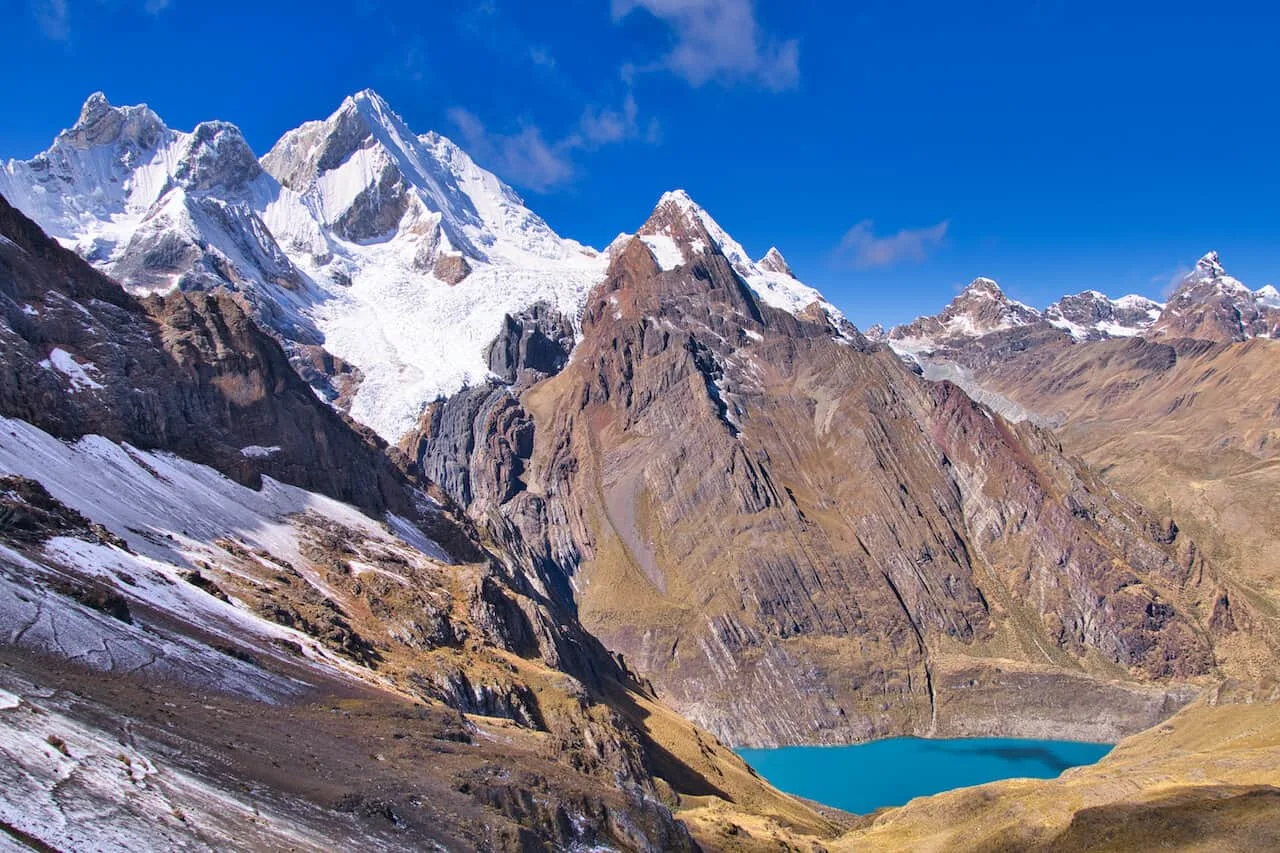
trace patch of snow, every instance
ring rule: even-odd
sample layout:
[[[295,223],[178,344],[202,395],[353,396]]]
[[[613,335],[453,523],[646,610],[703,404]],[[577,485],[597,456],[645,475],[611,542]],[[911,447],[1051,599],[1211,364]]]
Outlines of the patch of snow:
[[[786,274],[765,269],[752,260],[740,244],[730,236],[708,212],[697,204],[683,189],[666,192],[659,200],[659,205],[674,204],[684,215],[694,217],[699,221],[730,263],[760,300],[774,308],[797,314],[817,303],[835,325],[839,326],[845,316],[817,290]]]
[[[256,459],[269,458],[282,450],[281,446],[273,446],[267,447],[255,445],[249,445],[240,449],[240,453],[247,458],[252,458]]]
[[[663,271],[668,271],[676,269],[685,263],[685,258],[682,250],[670,236],[663,234],[655,234],[653,235],[644,235],[640,238],[649,248],[655,260]]]
[[[1143,331],[1143,327],[1127,326],[1114,321],[1103,321],[1096,324],[1096,329],[1103,334],[1109,337],[1134,337],[1138,335]]]
[[[1113,301],[1116,306],[1125,309],[1141,309],[1150,311],[1152,309],[1159,310],[1163,308],[1164,304],[1136,294],[1129,294],[1120,297]]]
[[[0,820],[53,849],[107,851],[205,849],[279,849],[319,851],[350,844],[353,838],[340,843],[299,816],[311,813],[304,804],[254,796],[195,776],[157,757],[165,753],[141,738],[122,735],[118,726],[101,726],[84,708],[56,695],[32,696],[34,685],[9,676],[6,686],[26,692],[33,711],[0,715]]]
[[[1081,326],[1060,316],[1053,316],[1047,321],[1053,326],[1065,330],[1076,340],[1085,340],[1088,336],[1088,330]]]
[[[396,535],[407,544],[433,559],[444,564],[452,564],[453,560],[447,552],[436,542],[425,535],[417,526],[393,513],[387,513],[386,518],[387,524]]]
[[[350,505],[265,477],[258,492],[232,481],[215,470],[163,452],[141,451],[92,434],[68,444],[21,420],[0,417],[0,472],[28,477],[41,482],[53,497],[123,537],[139,555],[164,562],[183,564],[202,553],[206,544],[228,536],[294,563],[303,563],[296,531],[288,517],[310,511],[374,538],[389,539],[382,526]]]
[[[80,363],[68,352],[60,348],[54,348],[50,353],[48,358],[39,362],[40,367],[50,370],[54,370],[64,375],[69,381],[73,391],[100,389],[105,387],[93,379],[88,373],[98,373],[97,367],[91,362]]]
[[[1264,306],[1270,308],[1280,308],[1280,293],[1273,285],[1266,285],[1254,292],[1254,300]]]

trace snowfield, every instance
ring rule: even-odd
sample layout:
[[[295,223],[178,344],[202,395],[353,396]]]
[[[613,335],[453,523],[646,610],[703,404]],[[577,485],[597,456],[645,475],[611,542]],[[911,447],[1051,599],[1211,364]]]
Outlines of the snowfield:
[[[305,580],[326,595],[330,593],[322,577],[309,569],[301,552],[297,519],[305,514],[335,522],[369,540],[414,550],[437,563],[450,562],[444,550],[403,519],[391,517],[385,525],[338,501],[264,477],[261,492],[239,485],[212,469],[166,453],[141,451],[96,435],[65,443],[23,421],[0,417],[0,474],[21,476],[40,482],[53,497],[127,541],[130,551],[61,535],[46,542],[40,562],[0,546],[0,643],[51,652],[108,672],[156,671],[198,686],[214,687],[260,701],[275,701],[307,686],[232,659],[186,637],[126,623],[79,604],[32,580],[56,580],[65,570],[110,582],[136,603],[200,625],[202,631],[236,644],[255,637],[265,649],[276,639],[304,648],[309,663],[330,676],[355,672],[354,665],[301,632],[264,619],[235,601],[222,601],[185,580],[184,574],[204,564],[224,564],[226,555],[219,542],[229,540],[275,564],[295,566]]]

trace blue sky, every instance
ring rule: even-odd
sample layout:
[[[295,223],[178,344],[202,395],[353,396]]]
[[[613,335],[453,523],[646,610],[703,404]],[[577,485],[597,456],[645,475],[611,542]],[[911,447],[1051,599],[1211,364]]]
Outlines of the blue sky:
[[[511,183],[561,233],[598,246],[641,223],[663,190],[683,186],[756,256],[775,243],[803,279],[825,291],[860,327],[935,311],[974,275],[994,276],[1011,295],[1038,306],[1084,288],[1159,296],[1174,276],[1208,249],[1218,249],[1228,270],[1254,288],[1280,279],[1280,13],[1261,3],[926,2],[819,2],[815,0],[459,0],[449,3],[360,0],[344,3],[225,0],[13,0],[0,41],[0,72],[9,83],[0,135],[0,157],[30,157],[69,124],[87,94],[101,88],[114,103],[148,102],[174,128],[214,118],[235,122],[260,154],[286,129],[330,113],[347,93],[376,88],[416,130],[439,129]]]

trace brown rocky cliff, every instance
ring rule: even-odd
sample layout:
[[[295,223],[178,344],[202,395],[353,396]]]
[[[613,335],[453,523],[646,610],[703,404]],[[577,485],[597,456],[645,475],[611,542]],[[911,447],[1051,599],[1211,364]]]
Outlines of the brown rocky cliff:
[[[490,529],[518,530],[523,548],[556,566],[587,627],[649,679],[677,709],[734,743],[836,742],[891,733],[945,731],[952,721],[938,718],[939,689],[954,690],[947,708],[1003,697],[1006,733],[1059,720],[1061,732],[1087,737],[1109,727],[1135,731],[1164,710],[1160,698],[1120,721],[1107,717],[1108,678],[1144,683],[1197,676],[1213,667],[1212,647],[1196,604],[1181,589],[1201,583],[1206,570],[1184,543],[1154,541],[1149,518],[1106,488],[1043,433],[1007,426],[952,388],[918,381],[890,352],[833,336],[831,328],[761,305],[698,222],[668,205],[640,231],[673,234],[687,263],[665,273],[639,238],[622,247],[585,308],[581,343],[563,372],[523,393],[518,406],[535,425],[532,453],[516,468],[488,454],[486,441],[474,442],[462,466],[512,474],[477,510]],[[1097,728],[1085,723],[1096,709],[1037,707],[1018,721],[1018,676],[960,681],[950,676],[969,665],[992,675],[1006,659],[1070,692],[1082,677],[1097,685]]]

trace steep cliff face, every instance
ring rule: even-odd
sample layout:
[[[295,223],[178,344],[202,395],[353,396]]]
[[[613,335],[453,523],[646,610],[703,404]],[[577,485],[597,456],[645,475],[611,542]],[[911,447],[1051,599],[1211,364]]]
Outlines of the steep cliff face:
[[[451,400],[461,431],[438,431],[425,442],[424,460],[448,446],[455,466],[490,483],[480,498],[472,483],[471,510],[490,530],[519,531],[526,555],[537,554],[538,572],[571,592],[585,624],[684,713],[734,743],[837,742],[896,732],[941,733],[965,729],[965,708],[997,703],[1010,711],[992,729],[1038,732],[1054,722],[1080,737],[1139,728],[1166,711],[1164,686],[1110,715],[1104,709],[1121,692],[1194,678],[1214,668],[1206,605],[1214,581],[1192,544],[1112,493],[1085,468],[1065,457],[1055,438],[1029,425],[1011,426],[970,401],[953,385],[922,382],[895,357],[823,312],[791,314],[762,303],[721,249],[703,211],[667,198],[636,238],[614,250],[606,281],[591,294],[582,319],[582,339],[562,372],[531,387],[502,388],[511,420],[481,406],[472,418]],[[1044,699],[1091,693],[1097,708]],[[1037,683],[1036,700],[1016,698]],[[654,234],[672,241],[677,257]]]
[[[377,439],[361,433],[317,398],[293,370],[279,345],[259,330],[229,293],[177,293],[138,300],[43,234],[38,227],[0,198],[0,340],[3,368],[0,372],[0,414],[21,418],[68,439],[93,432],[146,448],[162,448],[214,466],[241,482],[256,483],[263,474],[322,492],[375,511],[413,512],[405,480],[381,450]]]

